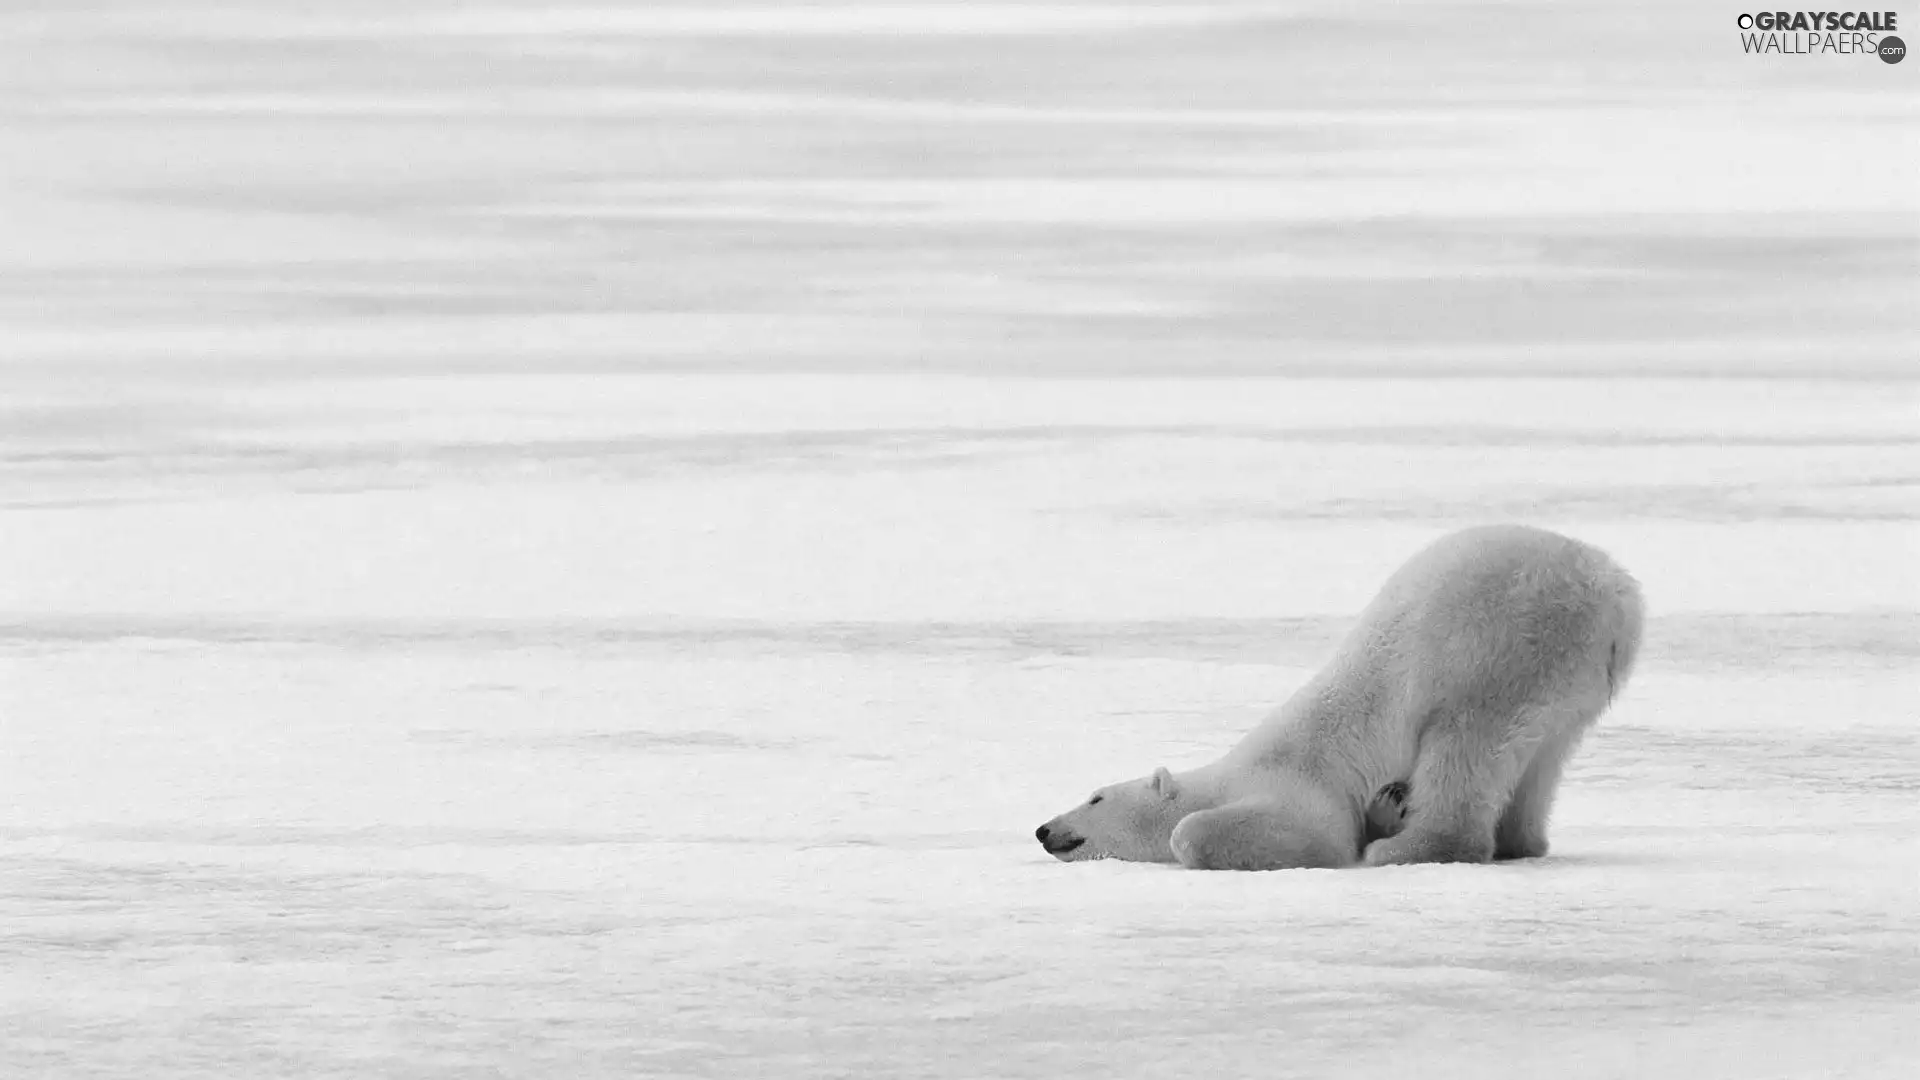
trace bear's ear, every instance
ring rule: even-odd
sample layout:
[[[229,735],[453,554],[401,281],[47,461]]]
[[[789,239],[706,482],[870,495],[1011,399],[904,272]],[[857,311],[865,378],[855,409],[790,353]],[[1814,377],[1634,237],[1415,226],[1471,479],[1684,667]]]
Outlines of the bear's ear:
[[[1163,766],[1157,768],[1152,775],[1150,782],[1152,790],[1163,799],[1172,800],[1177,794],[1177,787],[1175,779],[1168,769]]]

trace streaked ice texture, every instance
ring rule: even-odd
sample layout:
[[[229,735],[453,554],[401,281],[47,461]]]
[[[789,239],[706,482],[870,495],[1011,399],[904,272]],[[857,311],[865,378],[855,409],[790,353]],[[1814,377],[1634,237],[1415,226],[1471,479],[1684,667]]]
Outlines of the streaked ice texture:
[[[1741,57],[1730,11],[1711,5],[1086,5],[187,5],[17,4],[0,16],[0,1076],[221,1077],[1913,1077],[1920,1064],[1920,403],[1915,386],[1920,141],[1909,70],[1860,61]],[[1601,543],[1643,580],[1652,614],[1638,675],[1566,777],[1549,859],[1517,865],[1235,875],[1047,859],[1030,830],[1103,782],[1210,759],[1309,675],[1387,572],[1441,531],[1482,520],[1529,520]]]

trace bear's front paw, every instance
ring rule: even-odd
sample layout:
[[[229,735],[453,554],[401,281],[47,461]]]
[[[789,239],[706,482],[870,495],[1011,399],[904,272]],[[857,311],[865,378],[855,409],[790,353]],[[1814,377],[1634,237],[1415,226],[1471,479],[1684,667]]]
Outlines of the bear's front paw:
[[[1176,862],[1189,869],[1216,869],[1209,857],[1207,841],[1206,819],[1197,814],[1189,815],[1177,824],[1171,835],[1170,846]]]
[[[1191,869],[1249,871],[1346,866],[1353,862],[1352,847],[1344,847],[1311,821],[1304,821],[1283,804],[1259,798],[1187,815],[1173,830],[1170,846],[1176,860]]]
[[[1432,833],[1410,832],[1370,843],[1363,854],[1362,861],[1367,866],[1401,865],[1435,863],[1486,863],[1492,861],[1493,849],[1491,838],[1471,838]]]
[[[1381,788],[1369,805],[1364,815],[1364,839],[1367,844],[1396,835],[1401,831],[1411,811],[1409,803],[1410,789],[1405,781],[1395,781]]]

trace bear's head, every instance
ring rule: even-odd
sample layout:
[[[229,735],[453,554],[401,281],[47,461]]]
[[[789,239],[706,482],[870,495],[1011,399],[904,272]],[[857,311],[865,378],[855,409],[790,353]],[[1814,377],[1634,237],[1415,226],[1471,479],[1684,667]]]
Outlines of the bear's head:
[[[1142,862],[1174,862],[1171,846],[1172,829],[1193,809],[1183,804],[1181,783],[1163,766],[1149,776],[1105,787],[1094,793],[1085,803],[1050,820],[1035,831],[1035,836],[1050,855],[1067,862],[1106,858]]]

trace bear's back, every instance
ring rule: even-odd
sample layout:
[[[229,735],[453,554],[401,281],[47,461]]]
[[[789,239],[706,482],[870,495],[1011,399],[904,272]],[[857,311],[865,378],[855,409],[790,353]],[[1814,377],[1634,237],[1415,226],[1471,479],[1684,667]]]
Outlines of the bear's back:
[[[1547,530],[1503,524],[1469,529],[1447,535],[1415,556],[1388,580],[1355,632],[1360,655],[1341,658],[1401,684],[1411,697],[1405,705],[1416,709],[1451,708],[1468,699],[1485,708],[1512,709],[1604,655],[1629,608],[1637,640],[1638,596],[1635,582],[1599,549]]]
[[[1240,760],[1259,760],[1328,739],[1343,743],[1355,738],[1373,745],[1366,756],[1393,759],[1411,752],[1428,717],[1467,708],[1510,711],[1558,691],[1589,668],[1598,672],[1607,663],[1609,640],[1630,622],[1628,649],[1638,640],[1638,587],[1602,551],[1556,533],[1528,526],[1497,525],[1471,528],[1446,535],[1419,552],[1389,578],[1327,664],[1305,687],[1241,741],[1232,754]]]

